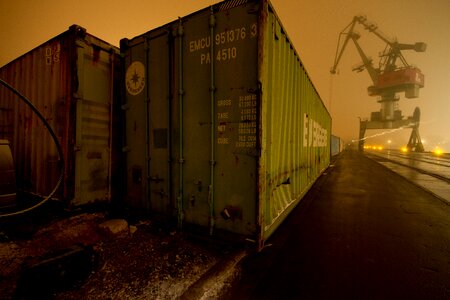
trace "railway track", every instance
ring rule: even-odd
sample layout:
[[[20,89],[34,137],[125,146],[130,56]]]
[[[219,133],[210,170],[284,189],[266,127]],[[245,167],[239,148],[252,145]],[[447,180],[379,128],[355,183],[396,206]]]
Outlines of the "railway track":
[[[432,153],[405,153],[394,150],[366,150],[365,153],[369,158],[373,159],[386,167],[404,177],[408,180],[433,194],[450,206],[450,155],[448,154],[439,155],[439,156]]]

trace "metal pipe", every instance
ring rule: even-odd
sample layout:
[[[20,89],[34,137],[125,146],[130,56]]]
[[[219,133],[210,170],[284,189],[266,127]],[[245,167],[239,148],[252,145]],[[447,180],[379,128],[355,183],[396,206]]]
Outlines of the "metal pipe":
[[[184,216],[183,215],[183,180],[184,182],[183,173],[183,166],[184,162],[183,153],[183,97],[184,93],[183,86],[183,40],[184,30],[181,18],[179,20],[178,34],[179,40],[179,88],[179,123],[180,128],[179,139],[179,172],[180,176],[179,180],[179,193],[177,201],[178,226],[181,230]]]
[[[214,178],[215,156],[215,91],[214,64],[214,29],[216,22],[212,5],[211,7],[211,12],[209,24],[210,28],[210,32],[211,48],[210,46],[211,66],[210,73],[211,78],[210,85],[210,94],[211,116],[211,130],[210,134],[211,142],[210,177],[209,197],[210,215],[210,235],[213,235],[214,223]]]

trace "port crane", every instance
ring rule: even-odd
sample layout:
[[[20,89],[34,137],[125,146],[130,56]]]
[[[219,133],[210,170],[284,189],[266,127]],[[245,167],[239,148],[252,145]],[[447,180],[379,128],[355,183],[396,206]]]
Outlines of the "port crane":
[[[402,117],[402,112],[398,108],[398,102],[400,98],[397,94],[404,92],[406,98],[417,98],[419,95],[419,89],[424,87],[424,76],[419,69],[408,64],[402,53],[403,50],[413,50],[417,52],[425,52],[426,48],[426,44],[422,42],[417,42],[413,44],[405,44],[397,42],[397,40],[388,37],[381,32],[376,24],[368,22],[366,17],[361,15],[354,17],[351,23],[340,33],[334,63],[330,71],[332,74],[336,74],[338,65],[349,41],[353,42],[358,52],[362,59],[362,63],[353,68],[353,71],[360,72],[366,70],[369,74],[373,84],[368,87],[368,96],[377,96],[381,105],[380,111],[372,112],[370,120],[360,120],[359,145],[359,149],[362,150],[364,146],[364,137],[367,129],[381,129],[412,128],[412,132],[407,147],[410,151],[423,152],[424,148],[419,135],[420,113],[420,109],[416,106],[413,116],[406,118]],[[381,52],[378,66],[376,66],[371,58],[366,55],[358,41],[361,35],[355,29],[357,25],[361,25],[365,29],[386,43],[385,49]]]

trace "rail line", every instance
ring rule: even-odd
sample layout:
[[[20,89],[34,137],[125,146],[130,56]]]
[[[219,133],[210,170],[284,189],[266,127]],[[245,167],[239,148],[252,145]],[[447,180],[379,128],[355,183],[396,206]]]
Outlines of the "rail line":
[[[428,191],[449,205],[450,205],[450,154],[445,154],[438,156],[431,153],[404,153],[394,150],[366,150],[365,152],[367,156],[393,171],[404,177],[408,180]]]

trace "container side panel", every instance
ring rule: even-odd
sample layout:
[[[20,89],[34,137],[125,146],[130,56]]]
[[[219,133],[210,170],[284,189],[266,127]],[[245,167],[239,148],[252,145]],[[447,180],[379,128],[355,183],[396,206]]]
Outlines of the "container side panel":
[[[259,153],[257,149],[258,107],[257,59],[257,4],[247,3],[232,8],[224,7],[213,12],[214,24],[211,32],[211,16],[209,12],[185,23],[185,107],[184,111],[185,121],[185,185],[184,204],[185,218],[187,222],[207,226],[213,223],[215,228],[252,236],[256,230],[256,203],[257,161]],[[211,176],[211,164],[213,164],[213,172]]]
[[[216,89],[215,102],[216,162],[215,178],[216,182],[214,212],[217,228],[225,229],[229,231],[247,235],[254,235],[256,231],[257,163],[259,155],[258,144],[259,89],[257,78],[257,41],[258,33],[257,16],[258,6],[254,3],[248,3],[229,10],[222,10],[216,14],[216,24],[214,40],[216,65],[215,72],[215,83]]]
[[[147,182],[147,169],[148,146],[149,140],[147,123],[148,115],[148,108],[146,98],[147,93],[146,88],[148,84],[147,75],[148,68],[145,66],[147,58],[146,53],[146,45],[143,38],[132,47],[126,51],[125,58],[125,72],[124,84],[126,87],[126,99],[123,107],[125,110],[125,141],[124,150],[126,154],[127,191],[126,196],[127,205],[132,208],[148,211],[150,207],[150,203],[147,194],[148,189]]]
[[[184,159],[183,170],[183,201],[182,206],[184,213],[184,220],[189,223],[201,225],[207,227],[209,223],[209,206],[210,186],[211,182],[210,173],[211,147],[211,103],[210,99],[211,75],[211,56],[210,51],[211,43],[209,23],[210,14],[206,12],[191,18],[187,18],[183,24],[184,29],[183,46],[183,63],[182,68],[184,93],[183,102],[183,120],[181,125],[183,134],[183,155]]]
[[[170,83],[173,77],[169,77],[170,72],[169,59],[170,54],[169,43],[169,35],[172,32],[164,31],[155,37],[148,40],[148,56],[147,60],[148,70],[148,80],[147,91],[149,102],[147,115],[149,116],[148,125],[150,162],[149,163],[149,199],[152,211],[170,215],[173,210],[173,204],[170,198],[170,194],[171,188],[169,174],[169,163],[170,151],[169,142],[170,134],[169,115],[171,107],[170,98],[171,91],[169,91]]]
[[[75,197],[72,204],[79,205],[97,201],[105,201],[110,199],[110,191],[109,186],[111,155],[111,129],[114,69],[111,63],[113,54],[91,46],[83,42],[79,42],[77,65],[79,87],[76,93],[76,118],[75,122],[76,132],[75,157]]]
[[[263,222],[263,238],[267,238],[277,227],[308,190],[329,163],[330,154],[329,137],[331,122],[329,115],[292,46],[279,21],[273,13],[268,12],[267,23],[265,27],[263,57],[260,74],[263,85],[262,116],[262,155],[260,163],[260,182],[265,182],[265,186],[260,194],[260,203],[263,207],[260,218]]]
[[[66,107],[71,105],[67,101],[67,97],[70,79],[68,71],[70,67],[68,57],[69,45],[65,38],[51,40],[0,69],[0,77],[14,87],[31,101],[46,119],[57,135],[65,153],[67,153],[66,121],[68,117]],[[29,107],[5,88],[1,86],[0,91],[1,130],[2,137],[10,141],[16,167],[17,183],[19,189],[39,195],[47,195],[55,185],[58,177],[58,155],[54,143],[47,130]]]
[[[127,205],[133,209],[144,209],[144,211],[168,215],[172,215],[174,211],[174,200],[171,195],[174,190],[172,174],[173,125],[170,121],[174,118],[176,108],[173,107],[174,84],[175,85],[173,56],[174,46],[172,31],[169,27],[152,31],[134,40],[132,45],[128,45],[128,49],[124,49],[126,74],[125,78],[126,92],[126,140],[127,162]]]

